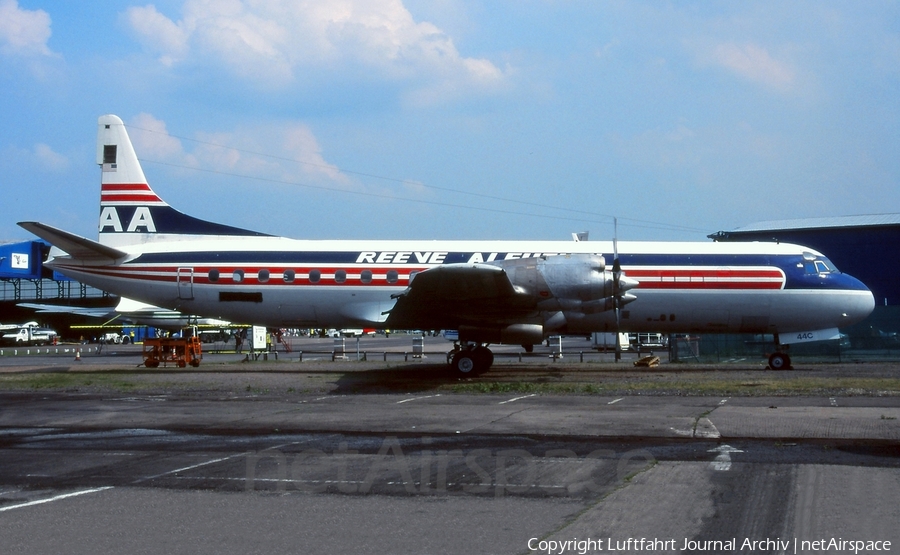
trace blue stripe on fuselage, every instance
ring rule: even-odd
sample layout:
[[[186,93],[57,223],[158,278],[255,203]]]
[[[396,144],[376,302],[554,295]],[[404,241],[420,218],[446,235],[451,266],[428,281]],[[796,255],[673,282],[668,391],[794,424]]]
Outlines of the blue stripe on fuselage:
[[[785,289],[797,289],[868,290],[863,283],[849,275],[840,273],[806,274],[802,255],[712,254],[623,254],[619,257],[623,268],[636,267],[664,267],[668,266],[681,268],[693,266],[718,267],[734,269],[747,266],[763,267],[767,266],[780,268],[786,275]],[[336,266],[359,263],[362,251],[201,251],[197,252],[174,252],[144,253],[129,264],[170,264],[180,266],[209,265],[237,265],[241,264],[262,265],[314,264]],[[476,253],[470,252],[448,252],[442,259],[444,264],[469,262]],[[504,260],[511,254],[513,258],[520,258],[522,253],[498,253],[495,260]],[[410,256],[404,263],[395,266],[422,265]],[[396,265],[388,262],[376,264],[382,266]],[[608,261],[613,257],[605,254]]]
[[[134,262],[147,263],[242,263],[265,264],[278,263],[311,264],[355,264],[364,251],[192,251],[190,252],[172,252],[144,253]],[[620,260],[623,266],[706,266],[711,267],[776,266],[786,270],[785,265],[794,265],[802,260],[800,256],[772,255],[701,255],[679,254],[621,254]],[[443,259],[443,264],[468,263],[477,252],[447,252]],[[502,253],[496,253],[495,261],[522,258],[522,253]],[[610,267],[612,255],[604,255]],[[406,264],[415,263],[407,259]]]

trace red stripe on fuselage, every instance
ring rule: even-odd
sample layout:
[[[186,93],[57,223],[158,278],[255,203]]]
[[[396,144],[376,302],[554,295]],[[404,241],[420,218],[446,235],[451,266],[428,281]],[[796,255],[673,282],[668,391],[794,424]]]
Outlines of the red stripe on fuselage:
[[[737,268],[733,269],[729,268],[706,269],[686,268],[673,269],[665,268],[622,268],[625,275],[638,281],[638,289],[783,289],[785,282],[785,275],[779,268],[759,268],[753,269]]]
[[[269,267],[230,265],[217,267],[201,266],[191,267],[192,274],[181,273],[182,280],[188,276],[197,284],[228,286],[323,286],[378,286],[407,284],[410,275],[428,269],[424,267],[317,267],[313,266],[293,267]],[[623,269],[625,275],[637,280],[639,284],[635,291],[652,289],[679,290],[778,290],[785,286],[784,272],[776,268],[744,269],[672,269],[631,267]],[[153,281],[175,281],[179,269],[189,266],[149,266],[129,265],[116,267],[72,267],[73,270],[112,277]],[[373,272],[371,281],[363,282],[360,275],[365,269]],[[399,272],[394,283],[387,283],[387,273],[392,270]],[[269,280],[258,281],[258,273],[263,269],[270,272]],[[283,279],[284,272],[289,270],[295,272],[295,278],[287,283]],[[340,270],[346,271],[346,280],[339,282],[335,280],[335,273]],[[310,282],[309,275],[314,269],[322,275],[317,282]],[[219,271],[219,278],[215,281],[209,280],[209,272],[214,269]],[[244,277],[241,281],[234,280],[234,273],[237,269],[243,271]]]
[[[190,278],[194,284],[229,286],[323,286],[364,286],[405,285],[409,280],[411,275],[427,268],[404,268],[403,274],[396,268],[387,267],[367,268],[353,268],[293,267],[273,269],[232,266],[214,268],[219,271],[219,278],[215,281],[209,280],[210,267],[194,267],[191,274],[183,272],[179,275],[182,280]],[[102,276],[133,280],[164,282],[175,282],[181,266],[144,266],[96,267],[70,266],[70,270]],[[270,271],[270,279],[261,282],[258,278],[258,272],[264,269]],[[317,270],[322,274],[318,282],[308,281],[311,270]],[[336,281],[335,274],[339,269],[347,272],[346,280],[340,282]],[[360,273],[367,269],[372,272],[372,279],[368,282],[363,282]],[[295,273],[294,279],[288,282],[284,281],[283,274],[288,269]],[[392,270],[399,271],[395,282],[388,282],[387,273]],[[235,270],[242,270],[245,276],[239,281],[234,279]],[[59,269],[65,271],[66,267],[60,264]]]

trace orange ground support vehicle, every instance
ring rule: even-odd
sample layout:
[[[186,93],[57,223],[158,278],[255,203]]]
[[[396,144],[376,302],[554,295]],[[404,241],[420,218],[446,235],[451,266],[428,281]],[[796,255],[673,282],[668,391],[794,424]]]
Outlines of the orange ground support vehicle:
[[[188,338],[149,338],[144,340],[142,353],[145,366],[149,368],[158,367],[161,361],[164,365],[169,362],[175,363],[179,367],[184,367],[188,364],[194,367],[198,367],[202,358],[202,349],[199,337],[190,337]]]

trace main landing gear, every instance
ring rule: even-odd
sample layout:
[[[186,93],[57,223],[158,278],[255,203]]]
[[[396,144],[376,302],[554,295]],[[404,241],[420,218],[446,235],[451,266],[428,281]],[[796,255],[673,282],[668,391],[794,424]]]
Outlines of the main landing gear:
[[[473,377],[481,374],[488,370],[493,363],[494,359],[494,355],[490,349],[483,345],[473,344],[469,344],[456,348],[448,354],[448,359],[451,368],[454,373],[461,377]]]
[[[789,345],[780,345],[779,334],[775,334],[774,336],[776,351],[769,356],[768,361],[768,367],[772,370],[785,370],[794,369],[791,365],[791,359],[788,353],[786,352]]]

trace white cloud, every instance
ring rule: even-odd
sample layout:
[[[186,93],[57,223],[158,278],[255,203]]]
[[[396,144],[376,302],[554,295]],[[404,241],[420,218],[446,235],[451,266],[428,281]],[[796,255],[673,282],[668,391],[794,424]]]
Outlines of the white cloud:
[[[45,143],[38,143],[29,149],[11,145],[0,150],[0,166],[3,170],[13,166],[17,168],[27,168],[27,171],[35,171],[43,174],[62,173],[70,167],[70,161],[68,157],[58,153]]]
[[[132,7],[127,10],[126,15],[128,22],[137,32],[138,37],[145,46],[160,52],[160,62],[169,66],[182,59],[188,52],[188,33],[181,27],[157,11],[154,5],[148,5],[143,7]]]
[[[771,168],[783,168],[797,153],[777,134],[768,133],[743,121],[733,126],[710,125],[698,126],[686,121],[680,121],[669,126],[653,128],[631,136],[611,136],[610,141],[619,157],[640,170],[658,174],[665,180],[689,182],[696,188],[703,188],[704,194],[715,195],[726,194],[751,175],[756,179]],[[720,185],[730,180],[735,182],[724,189]],[[741,176],[735,180],[734,175]]]
[[[21,9],[18,5],[17,0],[0,0],[0,52],[13,55],[39,55],[52,56],[53,52],[48,48],[47,43],[51,35],[51,18],[45,10],[29,10]]]
[[[323,157],[317,140],[310,129],[306,126],[301,124],[290,124],[284,129],[282,143],[284,150],[294,159],[305,165],[307,173],[311,175],[320,175],[334,182],[345,183],[349,181],[345,175],[341,173],[337,166],[327,163]]]
[[[165,161],[171,161],[175,160],[183,162],[185,154],[180,139],[169,135],[164,121],[158,119],[147,113],[141,113],[128,123],[129,134],[139,158],[158,159]]]
[[[246,0],[215,1],[209,0],[185,0],[181,20],[175,21],[161,14],[152,6],[129,8],[125,17],[144,45],[158,54],[162,63],[171,64],[184,60],[214,60],[238,76],[262,85],[279,86],[300,81],[311,71],[319,73],[346,70],[364,70],[388,79],[438,81],[460,89],[467,87],[491,88],[503,81],[504,73],[489,60],[463,57],[448,34],[429,22],[416,22],[400,0],[276,0],[265,2]]]
[[[55,152],[46,144],[40,143],[35,145],[34,149],[34,153],[39,165],[50,170],[55,172],[67,169],[69,165],[69,159],[65,156]]]
[[[301,123],[256,124],[225,132],[200,132],[194,140],[182,139],[170,135],[165,122],[142,112],[127,124],[129,132],[139,159],[242,176],[256,177],[286,184],[298,183],[322,186],[345,187],[353,185],[350,179],[335,166],[324,159],[318,141],[309,127]],[[192,148],[185,148],[185,141]]]
[[[711,56],[712,62],[749,81],[760,84],[773,89],[785,91],[790,89],[794,86],[796,79],[796,72],[788,64],[773,58],[766,49],[757,45],[750,43],[739,45],[732,43],[723,43],[714,47]]]

